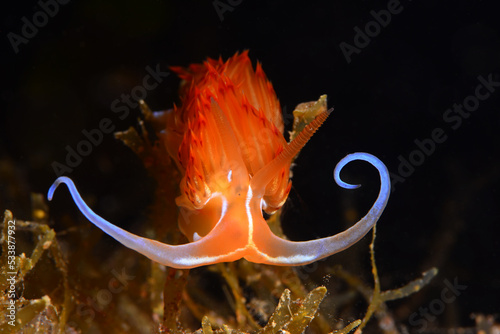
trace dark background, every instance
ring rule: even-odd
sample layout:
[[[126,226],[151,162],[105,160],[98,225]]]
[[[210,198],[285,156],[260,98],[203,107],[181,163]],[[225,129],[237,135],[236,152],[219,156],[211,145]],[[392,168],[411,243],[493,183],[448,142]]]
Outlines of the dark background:
[[[275,89],[285,112],[289,115],[296,104],[317,99],[322,94],[328,94],[329,106],[335,106],[335,112],[301,153],[294,171],[294,187],[284,210],[283,225],[288,237],[297,240],[326,236],[342,230],[354,221],[345,211],[353,208],[356,218],[367,212],[378,191],[377,174],[369,165],[354,163],[345,169],[344,179],[366,185],[354,192],[336,187],[331,174],[336,163],[349,152],[370,152],[385,162],[391,173],[397,174],[402,160],[419,150],[414,140],[429,139],[433,130],[441,127],[447,137],[401,183],[397,183],[378,226],[377,257],[383,288],[399,287],[434,265],[441,271],[422,296],[405,305],[408,315],[438,299],[447,279],[468,286],[441,315],[441,324],[451,308],[461,317],[451,324],[472,325],[472,313],[498,314],[500,297],[499,202],[500,86],[455,130],[443,118],[446,110],[474,95],[479,75],[500,82],[500,41],[498,19],[499,9],[495,2],[464,0],[455,1],[401,0],[399,13],[347,62],[339,45],[344,42],[354,46],[355,26],[364,31],[366,24],[375,20],[370,11],[385,10],[391,1],[220,1],[232,9],[219,14],[212,1],[90,1],[59,4],[58,12],[15,52],[7,34],[22,34],[24,16],[33,23],[33,15],[42,9],[36,1],[23,1],[2,10],[1,18],[0,209],[11,209],[19,219],[30,219],[30,192],[45,193],[56,177],[51,163],[65,161],[67,144],[73,148],[85,138],[81,131],[97,128],[101,119],[110,118],[118,131],[135,125],[141,111],[134,107],[123,121],[110,109],[113,101],[143,82],[147,66],[164,70],[173,65],[186,65],[212,57],[228,57],[247,48],[253,61],[259,60]],[[145,210],[152,197],[153,186],[137,157],[110,134],[105,134],[103,140],[69,175],[84,194],[95,199],[90,205],[104,217],[131,230],[145,221]],[[147,93],[146,101],[153,110],[169,109],[177,99],[178,78],[170,74],[157,88]],[[67,192],[60,191],[50,210],[78,214]],[[341,262],[352,250],[333,256],[330,263]],[[356,250],[366,254],[365,275],[368,267],[366,240]]]

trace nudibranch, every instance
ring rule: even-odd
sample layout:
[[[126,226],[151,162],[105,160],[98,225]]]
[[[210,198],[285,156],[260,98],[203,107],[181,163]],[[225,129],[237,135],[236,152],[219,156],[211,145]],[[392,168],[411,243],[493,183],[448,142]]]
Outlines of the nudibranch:
[[[235,55],[226,61],[209,59],[202,64],[191,65],[187,68],[173,67],[172,71],[176,72],[185,82],[181,87],[181,105],[167,112],[163,138],[169,154],[181,172],[180,196],[175,200],[180,212],[178,220],[179,228],[189,240],[187,244],[171,245],[132,234],[106,221],[91,210],[83,200],[71,179],[60,176],[48,190],[48,200],[52,199],[55,189],[62,183],[66,184],[78,208],[95,225],[124,245],[163,265],[178,268],[190,268],[241,259],[263,264],[287,266],[305,265],[344,250],[357,242],[374,226],[386,206],[390,191],[390,178],[386,167],[378,158],[367,153],[356,153],[348,155],[338,163],[334,171],[334,178],[341,187],[352,189],[359,186],[343,182],[339,175],[342,168],[352,160],[362,160],[371,164],[378,170],[381,183],[379,194],[373,206],[363,218],[350,228],[336,235],[309,241],[295,242],[278,237],[272,232],[263,216],[263,211],[272,214],[283,205],[291,188],[290,169],[292,160],[330,114],[331,110],[324,110],[287,144],[283,135],[284,127],[280,106],[272,85],[267,79],[259,62],[254,70],[246,51]]]

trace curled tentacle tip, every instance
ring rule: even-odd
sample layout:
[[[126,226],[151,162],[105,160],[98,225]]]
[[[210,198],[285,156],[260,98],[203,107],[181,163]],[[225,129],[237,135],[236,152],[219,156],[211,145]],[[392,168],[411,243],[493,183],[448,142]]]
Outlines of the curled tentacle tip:
[[[334,172],[334,178],[337,184],[342,187],[348,189],[354,189],[360,187],[360,185],[355,185],[347,183],[341,180],[340,176],[340,172],[345,165],[352,161],[356,160],[360,160],[368,162],[378,169],[381,174],[381,178],[384,180],[389,179],[387,168],[385,166],[379,159],[371,154],[362,152],[356,152],[348,155],[341,160],[336,166]],[[390,181],[383,185],[385,186],[390,185]]]
[[[336,166],[334,170],[334,179],[337,184],[341,187],[347,189],[355,189],[360,187],[362,185],[358,184],[352,184],[342,181],[340,177],[340,172],[346,164],[355,159],[351,159],[352,154],[343,158]]]
[[[56,181],[51,185],[51,186],[48,191],[47,196],[48,200],[51,201],[52,201],[53,196],[54,192],[59,184],[56,179]]]
[[[361,185],[359,184],[350,184],[343,181],[339,178],[336,176],[335,175],[335,180],[338,185],[343,188],[348,189],[355,189],[361,187]]]
[[[61,183],[66,183],[66,180],[70,180],[66,177],[58,177],[51,186],[48,191],[47,197],[49,201],[52,201],[53,195],[55,191],[60,184]]]
[[[348,155],[341,160],[336,166],[334,172],[334,178],[337,184],[342,187],[348,189],[355,189],[361,186],[361,185],[350,184],[345,182],[341,180],[340,176],[340,172],[344,166],[350,162],[355,160],[359,160],[366,161],[370,163],[378,169],[385,169],[385,167],[379,159],[372,155],[368,153],[361,152],[357,152]]]

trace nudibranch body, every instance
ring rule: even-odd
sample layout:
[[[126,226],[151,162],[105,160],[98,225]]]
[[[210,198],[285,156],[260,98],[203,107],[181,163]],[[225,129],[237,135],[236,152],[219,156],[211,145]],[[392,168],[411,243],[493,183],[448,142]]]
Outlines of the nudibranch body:
[[[99,217],[83,201],[71,179],[64,177],[58,178],[49,190],[48,196],[50,201],[54,191],[60,183],[65,183],[79,208],[88,219],[105,232],[126,246],[161,264],[177,268],[189,268],[221,262],[234,261],[243,258],[253,262],[275,265],[304,265],[331,255],[349,247],[360,239],[374,226],[386,205],[390,191],[390,181],[387,169],[379,159],[367,153],[356,153],[349,155],[339,162],[334,171],[334,178],[341,187],[353,189],[357,187],[340,180],[339,171],[349,162],[355,160],[366,160],[378,169],[381,181],[379,196],[367,215],[349,229],[334,236],[303,242],[294,242],[283,239],[273,234],[263,216],[263,210],[271,214],[280,208],[286,200],[291,186],[289,171],[292,160],[331,112],[325,109],[288,144],[283,136],[284,127],[279,103],[271,84],[267,79],[259,63],[254,70],[246,51],[235,55],[226,61],[209,59],[202,64],[191,65],[187,69],[176,67],[172,68],[184,81],[181,90],[181,105],[168,112],[166,116],[166,129],[163,139],[170,155],[183,175],[180,186],[181,195],[175,200],[180,210],[178,225],[190,242],[182,245],[168,245],[132,234]]]

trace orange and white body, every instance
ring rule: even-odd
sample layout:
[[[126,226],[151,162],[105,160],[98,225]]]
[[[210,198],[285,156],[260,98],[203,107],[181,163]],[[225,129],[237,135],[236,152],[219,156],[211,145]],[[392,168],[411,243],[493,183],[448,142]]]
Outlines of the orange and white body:
[[[179,228],[191,242],[181,245],[169,245],[134,235],[108,222],[97,215],[85,204],[71,180],[66,177],[59,177],[49,190],[49,201],[60,182],[67,185],[78,207],[89,220],[120,242],[159,263],[176,268],[189,268],[221,262],[233,261],[244,258],[252,262],[279,265],[304,265],[328,256],[349,247],[360,239],[373,227],[386,205],[390,191],[390,179],[386,167],[375,157],[366,153],[356,153],[349,155],[338,164],[335,170],[335,181],[346,189],[358,187],[340,181],[339,172],[351,160],[364,160],[375,166],[379,171],[381,182],[381,190],[375,203],[366,216],[348,230],[331,237],[303,242],[294,242],[282,239],[273,234],[263,217],[262,209],[271,215],[284,204],[290,190],[289,170],[292,160],[328,116],[331,111],[323,111],[288,144],[283,136],[284,127],[279,103],[271,84],[258,63],[255,71],[246,52],[235,55],[226,61],[209,59],[202,64],[191,65],[187,69],[176,67],[172,68],[184,81],[181,90],[181,106],[169,111],[166,118],[165,145],[183,176],[180,185],[181,194],[176,200],[179,210]]]

